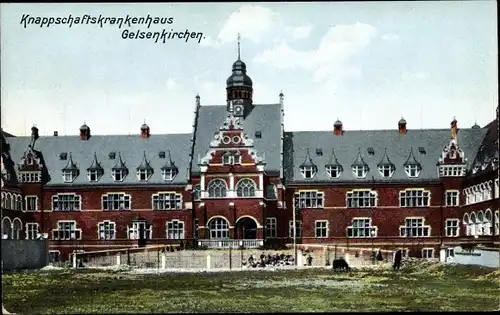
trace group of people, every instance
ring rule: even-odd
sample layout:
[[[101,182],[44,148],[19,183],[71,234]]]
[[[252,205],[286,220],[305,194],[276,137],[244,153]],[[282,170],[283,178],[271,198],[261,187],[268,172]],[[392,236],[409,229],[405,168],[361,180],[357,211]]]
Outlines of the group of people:
[[[249,268],[265,267],[274,266],[272,267],[279,266],[285,266],[294,265],[294,259],[292,255],[278,254],[273,255],[269,254],[266,256],[263,252],[259,258],[254,258],[251,254],[246,261],[242,261],[243,266]]]

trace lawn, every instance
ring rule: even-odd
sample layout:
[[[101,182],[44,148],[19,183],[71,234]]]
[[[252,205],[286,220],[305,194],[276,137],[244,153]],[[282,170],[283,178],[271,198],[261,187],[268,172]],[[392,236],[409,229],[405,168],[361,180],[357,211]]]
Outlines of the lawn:
[[[357,271],[350,273],[334,273],[330,270],[318,269],[279,271],[246,271],[217,273],[165,274],[140,275],[125,271],[61,270],[26,272],[3,275],[2,284],[4,295],[4,306],[8,311],[22,314],[117,313],[212,312],[316,312],[357,311],[491,311],[499,308],[499,285],[500,273],[492,269],[462,266],[445,266],[434,264],[406,265],[399,273],[388,270]]]

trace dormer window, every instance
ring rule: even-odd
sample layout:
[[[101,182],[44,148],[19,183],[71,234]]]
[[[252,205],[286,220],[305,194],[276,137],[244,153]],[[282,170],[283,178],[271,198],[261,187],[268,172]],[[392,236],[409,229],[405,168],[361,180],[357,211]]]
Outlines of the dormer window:
[[[148,169],[139,169],[141,170],[137,170],[137,176],[139,181],[148,181],[151,176],[152,176],[153,172],[152,170]]]
[[[150,163],[147,159],[145,151],[144,154],[143,159],[141,163],[136,169],[137,173],[137,177],[139,181],[148,181],[153,174],[153,169],[150,165]]]
[[[365,178],[368,172],[368,166],[364,165],[358,165],[352,167],[353,174],[356,178],[361,179]]]
[[[316,174],[316,168],[313,166],[301,166],[300,169],[300,171],[302,175],[305,179],[313,179]]]
[[[164,181],[171,181],[175,178],[176,174],[176,171],[173,169],[163,169],[162,172],[162,176]]]
[[[175,163],[172,159],[170,151],[168,151],[168,156],[166,164],[161,168],[161,172],[163,180],[166,181],[170,181],[174,180],[174,179],[178,173],[178,169],[175,165]]]
[[[406,165],[405,167],[405,171],[408,177],[413,178],[414,178],[418,177],[420,173],[420,169],[419,165],[411,164],[413,165]]]
[[[416,159],[413,152],[413,148],[410,148],[410,153],[405,163],[404,164],[404,168],[405,172],[409,178],[417,178],[420,174],[422,169],[421,165]]]
[[[97,159],[96,153],[94,153],[94,157],[93,161],[91,165],[87,170],[87,177],[90,183],[91,182],[95,182],[99,181],[99,180],[104,173],[104,169],[101,166]]]
[[[314,163],[310,155],[309,150],[308,148],[306,151],[306,155],[304,161],[299,167],[300,172],[305,179],[313,179],[317,172],[317,167]]]
[[[342,170],[340,166],[337,166],[329,165],[327,166],[326,167],[326,171],[330,178],[339,178],[342,172]]]
[[[97,169],[88,169],[87,172],[87,176],[89,181],[92,182],[97,182],[101,176],[101,175]]]
[[[114,180],[114,181],[118,181],[120,182],[124,180],[126,176],[126,171],[123,169],[115,169],[113,170],[112,171],[112,176]]]
[[[382,165],[378,167],[378,170],[382,177],[383,176],[385,178],[391,178],[395,171],[395,167],[392,165]]]
[[[122,159],[121,154],[122,153],[118,153],[118,160],[116,164],[112,169],[112,176],[115,182],[122,182],[128,174],[128,170],[125,164]]]
[[[70,183],[74,181],[75,179],[79,174],[79,170],[76,164],[73,160],[70,152],[69,159],[69,160],[66,166],[62,169],[62,173],[63,181],[66,183]]]
[[[75,175],[73,171],[69,170],[63,170],[62,173],[63,181],[66,183],[70,183],[74,181],[75,177]]]

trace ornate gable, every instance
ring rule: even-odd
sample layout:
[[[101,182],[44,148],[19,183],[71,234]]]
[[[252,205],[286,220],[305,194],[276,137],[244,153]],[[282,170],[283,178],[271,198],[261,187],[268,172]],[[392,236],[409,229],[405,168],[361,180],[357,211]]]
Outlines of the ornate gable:
[[[211,163],[217,151],[223,151],[222,156],[225,164],[240,164],[241,158],[244,152],[248,153],[256,164],[265,164],[265,155],[261,156],[258,155],[254,147],[254,140],[249,137],[244,131],[244,130],[241,118],[237,117],[230,113],[226,117],[222,124],[220,126],[218,131],[214,133],[213,138],[210,143],[210,148],[202,158],[198,157],[200,165],[207,165]]]
[[[467,160],[464,153],[460,147],[458,146],[457,142],[458,141],[454,138],[450,140],[449,144],[444,147],[440,157],[438,161],[438,165],[461,164],[465,164]]]
[[[38,154],[33,148],[30,144],[25,152],[18,166],[19,171],[40,171],[43,169],[43,165],[40,158]]]

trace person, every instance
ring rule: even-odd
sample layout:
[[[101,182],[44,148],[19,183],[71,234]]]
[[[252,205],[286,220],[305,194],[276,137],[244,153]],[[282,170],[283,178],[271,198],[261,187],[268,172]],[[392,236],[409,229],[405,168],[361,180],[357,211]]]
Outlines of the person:
[[[393,268],[395,272],[397,270],[399,271],[401,265],[402,255],[402,251],[400,250],[398,250],[395,255],[394,260]]]
[[[313,257],[310,255],[307,257],[307,260],[308,266],[312,266]]]

